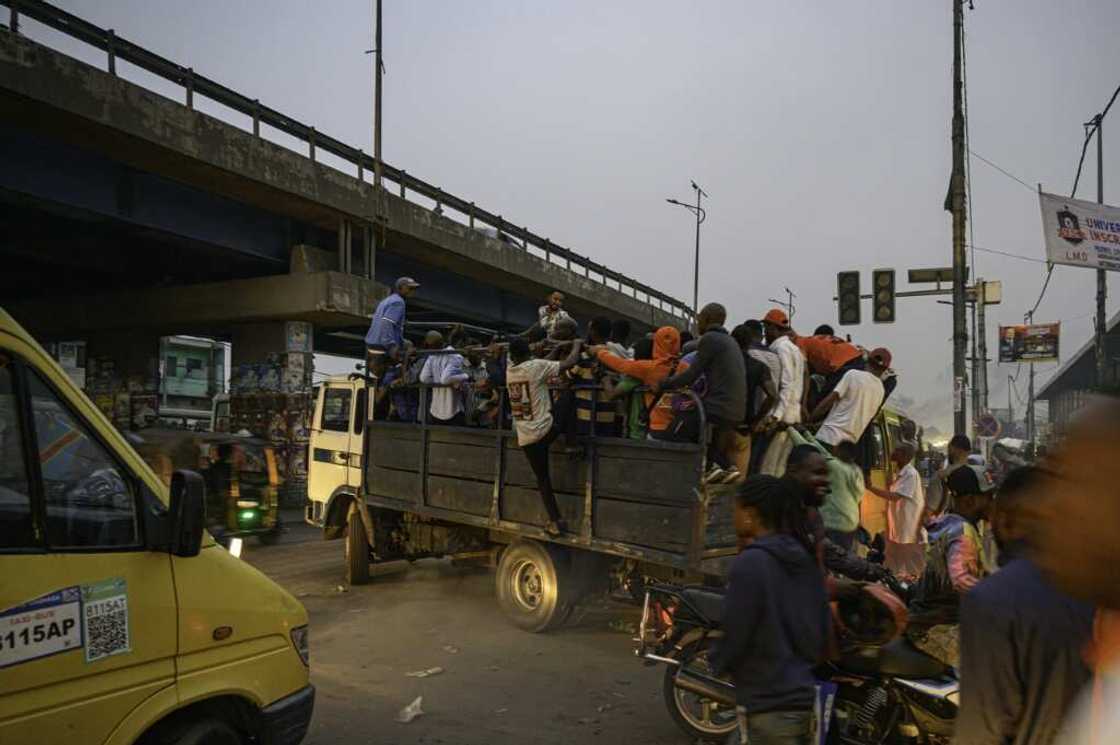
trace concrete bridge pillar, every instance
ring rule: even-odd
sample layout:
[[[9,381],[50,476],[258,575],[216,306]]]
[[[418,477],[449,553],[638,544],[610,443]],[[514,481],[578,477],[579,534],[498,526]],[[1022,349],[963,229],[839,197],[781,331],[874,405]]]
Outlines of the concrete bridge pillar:
[[[277,463],[283,483],[280,490],[281,504],[287,507],[302,507],[306,496],[307,452],[313,403],[311,399],[313,363],[313,328],[311,323],[288,321],[238,324],[233,327],[230,391],[230,427],[233,432],[245,430],[272,443],[277,455]]]
[[[154,423],[159,409],[160,361],[160,335],[149,330],[121,330],[108,333],[94,334],[86,337],[85,354],[84,381],[79,381],[96,406],[122,431],[137,430]]]

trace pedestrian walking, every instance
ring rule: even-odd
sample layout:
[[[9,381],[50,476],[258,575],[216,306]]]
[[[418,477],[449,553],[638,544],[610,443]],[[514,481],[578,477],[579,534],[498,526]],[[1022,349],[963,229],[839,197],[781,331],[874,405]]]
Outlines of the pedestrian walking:
[[[735,683],[736,711],[739,726],[736,742],[745,745],[809,745],[812,739],[816,679],[812,669],[826,656],[829,615],[825,582],[811,546],[797,537],[804,510],[788,482],[768,475],[750,476],[737,488],[734,525],[742,549],[730,568],[722,626],[726,633],[712,654],[711,665],[716,675],[730,673]]]

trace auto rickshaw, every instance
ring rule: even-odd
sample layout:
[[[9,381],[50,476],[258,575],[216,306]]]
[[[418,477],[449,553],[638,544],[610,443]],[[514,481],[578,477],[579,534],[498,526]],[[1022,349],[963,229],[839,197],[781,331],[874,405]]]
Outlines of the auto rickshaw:
[[[227,433],[196,432],[174,429],[151,428],[128,434],[135,448],[165,483],[170,483],[171,474],[177,469],[197,470],[206,482],[206,507],[207,527],[216,540],[224,544],[234,537],[257,536],[262,543],[271,544],[277,541],[282,531],[278,508],[278,487],[280,483],[275,452],[270,443],[258,438]]]

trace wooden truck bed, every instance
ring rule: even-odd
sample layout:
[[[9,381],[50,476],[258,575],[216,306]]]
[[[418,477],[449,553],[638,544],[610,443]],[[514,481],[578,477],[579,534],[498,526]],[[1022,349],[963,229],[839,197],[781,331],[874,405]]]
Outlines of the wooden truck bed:
[[[511,431],[371,421],[366,424],[363,493],[367,504],[554,542],[686,570],[718,575],[734,552],[735,538],[731,519],[732,497],[728,489],[701,489],[702,450],[700,445],[635,441],[618,438],[585,438],[575,447],[565,447],[563,437],[551,448],[552,479],[558,503],[571,532],[554,540],[542,531],[546,516],[530,466]]]

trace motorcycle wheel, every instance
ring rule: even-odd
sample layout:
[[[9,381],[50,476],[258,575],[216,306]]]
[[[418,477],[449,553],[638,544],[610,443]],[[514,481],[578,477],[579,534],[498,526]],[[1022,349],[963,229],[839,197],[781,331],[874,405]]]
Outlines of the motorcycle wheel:
[[[663,695],[670,714],[677,726],[694,742],[724,743],[737,726],[737,722],[734,707],[719,703],[677,687],[674,683],[679,667],[667,666],[663,680]],[[707,656],[710,650],[711,642],[700,641],[689,645],[681,652],[680,659],[682,666],[697,667],[708,672]]]

